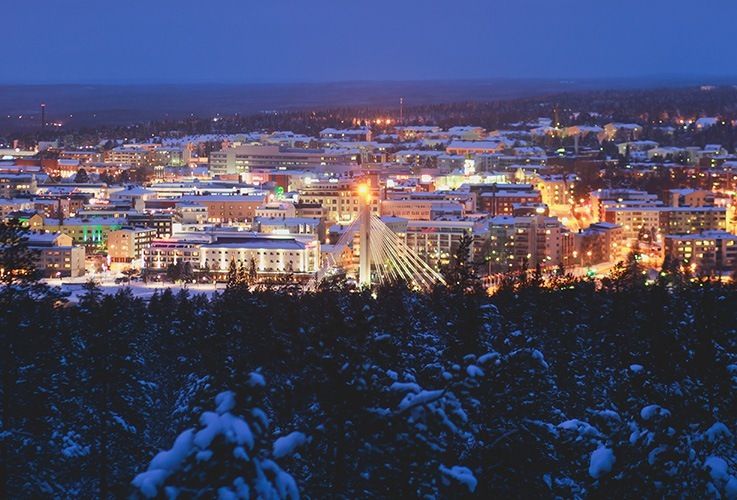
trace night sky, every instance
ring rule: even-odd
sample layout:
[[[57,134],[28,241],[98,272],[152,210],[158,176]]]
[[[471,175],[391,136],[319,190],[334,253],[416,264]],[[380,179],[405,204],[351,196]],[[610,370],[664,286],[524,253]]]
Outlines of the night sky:
[[[97,0],[27,0],[6,2],[2,9],[5,69],[0,74],[0,83],[187,83],[205,82],[244,83],[499,78],[528,78],[625,77],[659,75],[737,75],[737,37],[734,32],[737,4],[734,0],[637,0],[494,1],[385,0],[375,1],[343,0],[277,0],[257,2],[246,0],[124,0],[116,2]]]

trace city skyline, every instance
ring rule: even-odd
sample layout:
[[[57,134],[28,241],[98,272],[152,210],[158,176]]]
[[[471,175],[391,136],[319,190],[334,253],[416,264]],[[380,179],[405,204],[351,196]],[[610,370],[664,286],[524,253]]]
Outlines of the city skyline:
[[[0,83],[271,83],[502,78],[624,78],[656,75],[737,76],[737,63],[722,56],[737,48],[737,42],[729,36],[730,21],[737,13],[737,5],[723,1],[711,2],[708,13],[702,5],[684,1],[636,3],[628,1],[604,5],[576,0],[562,3],[468,1],[454,5],[442,1],[393,3],[382,1],[365,4],[325,1],[310,4],[291,1],[275,3],[250,3],[227,0],[213,6],[200,1],[183,4],[167,0],[153,3],[132,0],[125,7],[83,2],[64,3],[47,0],[6,6],[6,34],[12,42],[9,57],[14,70],[5,72]],[[684,21],[709,17],[709,29],[690,28]]]

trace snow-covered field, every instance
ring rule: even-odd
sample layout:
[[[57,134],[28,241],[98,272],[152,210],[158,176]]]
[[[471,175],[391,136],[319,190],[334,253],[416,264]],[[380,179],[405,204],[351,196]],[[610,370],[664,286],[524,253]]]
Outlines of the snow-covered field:
[[[113,278],[105,278],[96,280],[104,294],[114,294],[125,288],[129,288],[134,296],[148,300],[156,293],[168,288],[175,294],[183,289],[187,289],[192,294],[198,294],[203,293],[209,297],[216,291],[222,292],[225,288],[225,284],[178,284],[158,282],[151,282],[147,283],[132,281],[130,284],[124,283],[117,284]],[[61,287],[62,291],[70,293],[69,302],[76,303],[84,292],[83,285],[90,279],[87,277],[82,277],[80,278],[46,279],[46,281],[50,286]]]

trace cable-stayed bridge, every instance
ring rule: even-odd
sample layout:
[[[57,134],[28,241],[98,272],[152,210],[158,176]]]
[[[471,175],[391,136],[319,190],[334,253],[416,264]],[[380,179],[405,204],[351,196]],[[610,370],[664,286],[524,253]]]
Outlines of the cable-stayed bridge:
[[[438,283],[445,284],[443,277],[420,257],[376,215],[372,214],[368,203],[363,201],[359,215],[346,229],[334,247],[337,251],[328,254],[322,266],[306,287],[315,290],[331,271],[338,267],[338,254],[355,239],[356,232],[359,236],[359,266],[358,281],[361,286],[368,287],[403,282],[414,288],[428,292]]]

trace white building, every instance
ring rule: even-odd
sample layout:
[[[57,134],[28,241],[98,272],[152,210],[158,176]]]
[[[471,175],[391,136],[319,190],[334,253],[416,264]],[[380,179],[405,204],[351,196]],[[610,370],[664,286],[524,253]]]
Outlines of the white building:
[[[260,235],[253,235],[236,238],[227,238],[201,246],[201,264],[206,264],[216,272],[227,272],[231,261],[235,261],[238,266],[242,264],[247,268],[253,260],[259,273],[283,273],[287,272],[302,273],[313,273],[317,271],[320,265],[320,242],[313,239],[298,239],[294,236]]]

